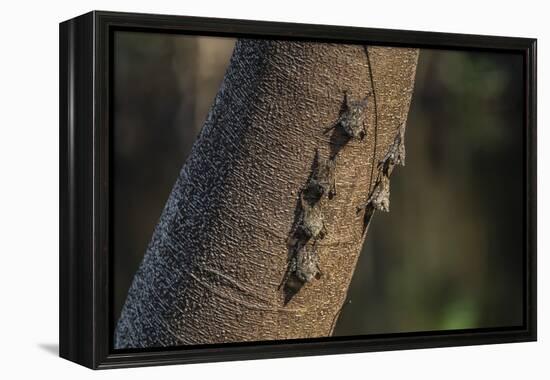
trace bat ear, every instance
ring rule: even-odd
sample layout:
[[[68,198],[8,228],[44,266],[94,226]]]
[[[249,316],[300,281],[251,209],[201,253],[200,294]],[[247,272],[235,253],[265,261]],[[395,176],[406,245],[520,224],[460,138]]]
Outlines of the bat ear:
[[[314,160],[314,167],[317,167],[319,165],[320,157],[319,149],[317,148],[316,148]]]

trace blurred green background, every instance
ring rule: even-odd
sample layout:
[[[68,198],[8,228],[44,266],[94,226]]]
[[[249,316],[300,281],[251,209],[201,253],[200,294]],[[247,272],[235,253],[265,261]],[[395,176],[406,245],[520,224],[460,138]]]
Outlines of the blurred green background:
[[[523,321],[522,218],[522,118],[523,84],[522,57],[514,54],[421,49],[416,82],[406,133],[407,165],[392,174],[391,213],[377,213],[373,220],[343,309],[335,330],[335,336],[521,325]],[[227,38],[197,37],[147,33],[117,32],[115,36],[114,163],[114,192],[113,321],[117,320],[127,292],[172,187],[206,116],[223,77],[235,40]]]

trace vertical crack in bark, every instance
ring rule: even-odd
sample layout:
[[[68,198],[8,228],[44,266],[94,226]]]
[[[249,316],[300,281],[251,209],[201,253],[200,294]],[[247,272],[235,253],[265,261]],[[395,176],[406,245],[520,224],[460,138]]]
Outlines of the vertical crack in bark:
[[[369,181],[368,195],[371,193],[372,179],[373,177],[377,151],[378,125],[378,109],[375,85],[370,57],[368,50],[368,46],[363,46],[367,60],[367,65],[371,89],[371,94],[373,98],[374,108],[374,138],[373,151]],[[345,291],[344,301],[333,318],[330,328],[330,335],[332,335],[334,329],[344,307],[352,301],[350,300],[347,301],[349,288]],[[374,209],[366,209],[363,221],[363,231],[362,235],[364,240],[366,230],[374,213]],[[365,99],[365,109],[366,107],[366,98]]]
[[[371,170],[370,177],[368,193],[370,194],[371,191],[372,181],[374,170],[374,163],[376,160],[377,147],[378,129],[378,110],[377,99],[372,68],[372,66],[368,49],[368,46],[364,46],[364,50],[366,55],[368,68],[369,78],[371,84],[373,101],[374,105],[374,134],[373,157],[373,162],[371,166]]]

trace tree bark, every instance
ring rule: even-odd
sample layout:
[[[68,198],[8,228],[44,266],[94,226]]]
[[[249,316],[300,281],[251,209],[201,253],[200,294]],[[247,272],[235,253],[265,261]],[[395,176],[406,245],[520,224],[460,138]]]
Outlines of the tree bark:
[[[324,337],[331,334],[348,289],[370,220],[369,210],[357,211],[373,193],[380,170],[378,162],[384,158],[405,124],[413,90],[418,50],[410,49],[304,42],[257,40],[238,40],[223,82],[201,132],[167,202],[141,265],[135,276],[115,332],[115,348],[128,348]],[[288,241],[300,214],[300,194],[310,177],[317,152],[322,157],[335,159],[336,194],[323,208],[326,236],[317,243],[322,276],[304,284],[293,293],[281,286],[293,254]],[[366,135],[364,139],[349,139],[336,124],[342,113],[345,95],[358,101],[368,96],[365,121]]]

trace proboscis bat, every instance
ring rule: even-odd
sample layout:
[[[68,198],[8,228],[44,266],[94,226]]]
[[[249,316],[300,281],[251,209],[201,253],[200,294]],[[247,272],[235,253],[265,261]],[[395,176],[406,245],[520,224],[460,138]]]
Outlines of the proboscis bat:
[[[306,197],[317,201],[326,194],[331,199],[336,193],[335,170],[336,165],[335,160],[321,158],[318,151],[316,151],[315,163],[314,166],[313,173],[306,187],[305,191]]]
[[[395,165],[405,166],[405,158],[406,154],[404,140],[405,126],[403,123],[399,128],[398,132],[389,148],[387,153],[382,160],[379,161],[379,166],[382,170],[385,175],[388,176],[391,174]]]
[[[344,94],[344,108],[335,125],[329,128],[329,130],[337,126],[341,126],[344,133],[350,138],[363,140],[367,133],[364,123],[366,115],[367,103],[368,96],[359,101],[353,100],[348,95],[346,91]]]
[[[298,235],[304,237],[306,241],[310,239],[316,240],[319,239],[323,239],[326,234],[326,229],[324,222],[323,214],[319,203],[314,203],[312,204],[304,198],[303,192],[300,197],[302,213],[301,218],[298,224],[297,229]]]
[[[295,255],[291,260],[289,269],[290,273],[295,275],[303,284],[311,281],[315,278],[318,279],[322,276],[319,266],[319,258],[315,243],[311,246],[304,246],[301,250],[297,251]]]
[[[375,209],[386,212],[389,212],[390,183],[390,179],[386,175],[382,175],[375,188],[374,187],[373,193],[370,198],[369,201]]]
[[[284,285],[296,291],[304,284],[310,282],[314,279],[320,279],[322,275],[319,265],[319,257],[315,243],[311,245],[307,245],[295,250],[279,288],[280,289]]]
[[[386,212],[389,212],[389,208],[390,200],[389,202],[390,192],[390,178],[383,173],[375,185],[373,192],[366,204],[358,207],[358,211],[366,208],[370,206],[374,209]]]

